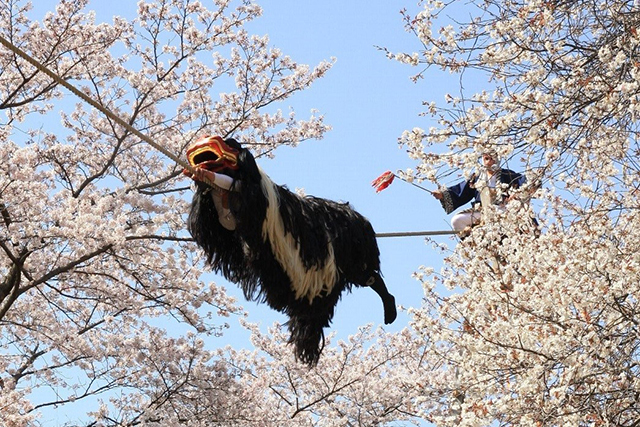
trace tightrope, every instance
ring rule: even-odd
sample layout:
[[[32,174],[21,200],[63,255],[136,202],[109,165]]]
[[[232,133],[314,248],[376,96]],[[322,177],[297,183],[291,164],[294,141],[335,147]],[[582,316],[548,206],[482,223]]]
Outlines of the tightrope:
[[[68,82],[60,76],[0,35],[0,43],[8,49],[16,54],[61,85],[78,97],[136,136],[193,174],[195,169],[187,162],[150,138],[146,135],[142,133],[110,110]],[[457,231],[449,230],[437,231],[401,232],[376,233],[377,238],[447,235],[457,234]],[[206,181],[211,187],[219,187],[211,182]]]
[[[186,161],[145,135],[107,108],[99,103],[91,97],[84,93],[57,74],[22,50],[0,35],[0,43],[14,53],[18,55],[42,72],[67,89],[75,95],[101,112],[116,123],[142,140],[193,174],[195,169]],[[217,187],[212,182],[206,181],[210,186]]]
[[[459,234],[458,232],[453,230],[442,230],[440,231],[428,231],[406,232],[396,232],[376,233],[376,238],[399,237],[405,237],[426,236],[449,235]]]

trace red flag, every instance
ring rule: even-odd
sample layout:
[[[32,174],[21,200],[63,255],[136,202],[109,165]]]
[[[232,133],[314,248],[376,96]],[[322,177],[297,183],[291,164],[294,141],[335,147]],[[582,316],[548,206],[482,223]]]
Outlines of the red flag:
[[[373,181],[371,184],[376,190],[376,194],[377,193],[383,190],[389,186],[393,181],[396,175],[390,171],[386,171]]]

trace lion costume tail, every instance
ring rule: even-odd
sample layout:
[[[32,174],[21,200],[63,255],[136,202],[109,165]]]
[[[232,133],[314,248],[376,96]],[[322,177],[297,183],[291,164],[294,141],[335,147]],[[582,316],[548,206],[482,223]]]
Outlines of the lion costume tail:
[[[324,348],[324,326],[321,319],[308,316],[292,316],[286,324],[290,333],[289,344],[294,344],[296,358],[305,363],[312,366],[318,363],[320,355]]]

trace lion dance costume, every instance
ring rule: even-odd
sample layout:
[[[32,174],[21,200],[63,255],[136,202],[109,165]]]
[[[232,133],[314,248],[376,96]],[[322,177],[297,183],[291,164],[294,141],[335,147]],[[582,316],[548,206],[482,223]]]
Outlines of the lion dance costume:
[[[324,328],[329,326],[343,290],[350,291],[353,285],[370,287],[382,298],[385,323],[389,324],[396,319],[395,299],[387,290],[380,273],[379,251],[374,231],[369,221],[347,204],[309,196],[302,197],[275,183],[258,167],[252,154],[232,138],[224,140],[218,136],[201,138],[187,149],[188,160],[196,171],[196,187],[188,220],[188,228],[195,241],[204,251],[213,270],[222,273],[227,280],[240,285],[247,299],[265,302],[272,308],[288,316],[289,342],[294,344],[296,357],[309,365],[316,365],[324,345]],[[211,185],[202,183],[204,175]]]

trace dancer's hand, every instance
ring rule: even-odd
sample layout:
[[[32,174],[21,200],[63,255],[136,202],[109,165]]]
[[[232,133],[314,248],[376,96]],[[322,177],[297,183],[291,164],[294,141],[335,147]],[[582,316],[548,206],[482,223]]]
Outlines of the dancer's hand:
[[[203,168],[196,167],[193,173],[186,169],[183,170],[183,174],[197,181],[213,183],[215,180],[215,173]]]

